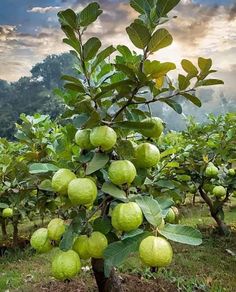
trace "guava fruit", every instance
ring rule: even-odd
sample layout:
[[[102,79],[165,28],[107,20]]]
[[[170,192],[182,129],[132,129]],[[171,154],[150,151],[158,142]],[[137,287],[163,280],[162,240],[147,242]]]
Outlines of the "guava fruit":
[[[91,257],[94,258],[98,259],[99,258],[103,258],[103,255],[104,251],[108,245],[108,241],[105,235],[100,232],[96,231],[94,233],[93,231],[91,235],[88,239],[88,251]]]
[[[73,250],[78,253],[78,254],[80,258],[85,260],[90,258],[90,255],[88,251],[88,239],[87,235],[79,235],[75,240],[73,246]]]
[[[207,167],[205,171],[205,175],[208,177],[213,177],[217,176],[219,171],[217,167],[215,166],[214,165],[214,164],[210,162]]]
[[[89,129],[82,129],[84,130],[79,129],[76,133],[75,136],[75,142],[81,149],[90,150],[94,148],[90,141],[90,136],[91,130]]]
[[[120,160],[112,162],[108,170],[108,174],[110,181],[114,184],[119,185],[126,184],[131,184],[135,178],[136,174],[136,169],[132,162],[131,162],[128,160]]]
[[[48,230],[48,235],[49,239],[53,240],[58,241],[60,240],[65,231],[65,225],[63,220],[59,218],[55,218],[50,221],[47,228]]]
[[[207,193],[212,193],[214,187],[215,186],[209,183],[204,183],[203,186],[203,190]]]
[[[3,208],[2,215],[3,218],[8,218],[13,216],[13,209],[9,208],[5,208],[4,210]]]
[[[139,145],[138,145],[135,151],[135,162],[138,168],[149,168],[155,166],[156,166],[160,159],[160,153],[158,149],[155,145],[148,143],[143,143]]]
[[[165,218],[165,222],[172,224],[176,223],[176,215],[173,209],[171,208],[170,208]]]
[[[163,122],[160,118],[156,117],[151,117],[153,118],[147,118],[142,121],[143,122],[148,122],[152,124],[154,126],[146,129],[140,130],[140,133],[145,136],[151,138],[159,138],[162,133],[164,128],[163,126]]]
[[[69,183],[74,179],[76,178],[76,176],[71,170],[62,168],[63,169],[60,169],[53,175],[52,180],[52,186],[53,190],[61,195],[67,195],[67,191]]]
[[[37,230],[32,234],[30,241],[31,246],[37,251],[40,253],[45,253],[51,250],[52,248],[51,242],[48,236],[48,230],[45,228],[41,228]]]
[[[171,246],[170,244],[165,238],[153,236],[149,236],[147,237],[141,241],[139,248],[139,254],[142,262],[146,265],[152,267],[165,267],[169,265],[171,263],[173,255],[173,251]]]
[[[76,178],[69,183],[68,188],[68,196],[73,205],[85,205],[92,204],[95,200],[97,196],[97,189],[96,185],[91,179],[87,178]]]
[[[158,226],[159,231],[160,230],[164,228],[165,226],[165,220],[162,218],[161,222]]]
[[[216,186],[212,189],[214,190],[212,191],[214,196],[221,198],[226,196],[226,189],[222,186]]]
[[[63,251],[59,251],[58,253],[55,257],[52,262],[52,274],[56,279],[60,280],[64,280],[71,279],[76,276],[79,272],[81,268],[81,264],[79,256],[76,252],[72,250],[69,250],[65,252]]]
[[[230,176],[235,176],[235,172],[236,174],[235,169],[230,169],[229,168],[228,173]]]
[[[102,150],[106,151],[111,150],[116,143],[117,137],[116,132],[111,128],[107,126],[100,126],[93,129],[92,130],[90,136],[90,140],[91,144],[95,147],[101,147]]]
[[[137,229],[142,223],[143,222],[143,218],[142,211],[138,204],[134,202],[130,202],[128,203],[121,203],[117,205],[114,209],[112,213],[112,226],[117,230],[122,231],[126,231],[126,232]]]

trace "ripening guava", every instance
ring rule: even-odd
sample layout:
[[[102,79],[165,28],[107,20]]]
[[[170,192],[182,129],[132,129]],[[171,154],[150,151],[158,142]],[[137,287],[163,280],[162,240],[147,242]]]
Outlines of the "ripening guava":
[[[230,176],[235,176],[235,172],[236,174],[235,169],[230,169],[229,168],[228,173]]]
[[[114,209],[112,213],[112,226],[117,230],[122,231],[126,231],[126,232],[137,229],[142,223],[143,222],[143,218],[142,211],[138,204],[134,202],[130,202],[128,203],[121,203],[117,205]]]
[[[222,186],[216,186],[212,189],[214,190],[212,191],[214,196],[221,198],[226,196],[226,189]]]
[[[152,123],[153,127],[147,128],[149,129],[144,129],[140,131],[141,134],[147,137],[154,138],[159,138],[162,133],[164,128],[163,126],[163,122],[160,118],[156,117],[151,117],[153,118],[147,118],[142,121],[143,122],[148,122]]]
[[[69,183],[68,190],[68,196],[73,205],[85,205],[92,204],[95,200],[97,196],[97,187],[96,185],[91,179],[87,178],[76,178]]]
[[[103,258],[103,255],[104,251],[108,245],[108,241],[105,235],[100,232],[96,231],[94,233],[93,231],[91,235],[88,239],[88,251],[91,257],[94,258]]]
[[[142,240],[140,244],[139,249],[139,254],[142,261],[145,265],[152,267],[165,267],[169,265],[171,263],[173,255],[173,251],[171,246],[170,244],[165,238],[153,236],[149,236]]]
[[[73,172],[68,169],[60,169],[53,175],[52,180],[52,186],[53,190],[61,195],[67,195],[67,191],[69,183],[74,179],[76,178],[76,176]]]
[[[214,165],[214,164],[210,162],[207,167],[205,171],[205,175],[208,177],[213,177],[217,176],[219,171],[217,167],[215,166]]]
[[[58,241],[60,240],[65,231],[65,225],[63,220],[59,218],[55,218],[50,221],[47,228],[48,230],[48,235],[49,239],[53,240]]]
[[[41,228],[37,230],[32,234],[30,241],[31,246],[37,251],[40,253],[45,253],[51,250],[52,248],[51,242],[48,236],[48,230],[45,228]]]
[[[13,216],[13,209],[11,208],[5,208],[4,210],[3,208],[2,215],[3,218],[8,218]]]
[[[127,160],[120,160],[112,162],[108,170],[108,174],[110,181],[114,184],[119,185],[126,184],[131,184],[135,178],[136,174],[136,169],[132,162],[131,162]]]
[[[135,150],[135,162],[138,168],[149,168],[155,166],[156,166],[160,159],[160,153],[158,149],[155,145],[148,143],[143,143],[139,145],[138,145],[136,149]]]
[[[76,276],[79,272],[81,268],[81,264],[79,256],[76,252],[72,250],[69,250],[65,252],[63,251],[59,251],[58,253],[55,257],[52,262],[52,274],[56,279],[60,280],[64,280],[71,279]]]
[[[73,246],[73,250],[77,252],[80,258],[85,260],[90,258],[90,255],[88,251],[88,239],[87,235],[79,235],[75,240]]]
[[[90,129],[86,129],[80,130],[80,129],[76,132],[75,137],[75,142],[81,149],[90,150],[94,148],[90,141],[90,135],[91,131]]]
[[[91,144],[95,147],[101,147],[102,150],[106,151],[111,150],[116,143],[117,137],[116,132],[111,128],[107,126],[100,126],[93,129],[92,130],[90,136],[90,140]]]

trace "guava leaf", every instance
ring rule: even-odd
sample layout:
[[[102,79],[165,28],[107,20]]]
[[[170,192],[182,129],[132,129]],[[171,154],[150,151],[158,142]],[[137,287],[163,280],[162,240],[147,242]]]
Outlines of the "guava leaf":
[[[170,33],[166,29],[162,28],[158,30],[153,34],[153,35],[150,40],[148,44],[148,51],[152,52],[152,53],[157,51],[170,45],[173,41],[173,39]]]
[[[102,187],[102,191],[105,193],[110,195],[111,196],[124,202],[128,202],[126,201],[128,200],[124,191],[118,187],[113,184],[109,182],[105,182]]]
[[[59,169],[56,165],[48,163],[33,163],[29,166],[29,170],[30,174],[37,174],[51,172],[57,171]]]
[[[88,164],[86,170],[86,175],[92,174],[93,173],[102,168],[106,165],[109,160],[109,155],[108,155],[104,153],[95,153],[94,157],[92,159]]]
[[[202,236],[200,232],[196,229],[192,227],[188,226],[172,224],[166,224],[164,228],[160,230],[159,229],[159,233],[168,239],[177,242],[196,246],[201,244],[202,242]]]
[[[10,207],[8,205],[4,203],[0,203],[0,208],[3,209]]]

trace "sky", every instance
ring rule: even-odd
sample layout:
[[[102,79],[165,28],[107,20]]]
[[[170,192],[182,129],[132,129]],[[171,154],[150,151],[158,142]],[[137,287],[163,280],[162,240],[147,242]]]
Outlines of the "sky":
[[[159,51],[154,57],[159,60],[180,63],[182,58],[187,58],[196,63],[198,56],[213,58],[214,69],[219,71],[214,77],[221,78],[225,81],[224,89],[225,95],[232,95],[236,98],[235,88],[236,72],[236,0],[182,0],[171,14],[177,16],[166,25],[174,39],[173,44],[166,49]],[[57,18],[57,12],[62,9],[71,8],[79,10],[89,1],[69,0],[0,0],[0,78],[9,81],[15,81],[24,76],[30,76],[30,70],[35,63],[42,61],[48,54],[58,54],[70,50],[67,46],[62,43],[63,36]],[[128,1],[106,0],[99,1],[104,12],[97,22],[89,29],[88,36],[96,35],[102,39],[104,45],[130,44],[125,29],[137,15],[129,6]],[[223,90],[220,85],[218,90]]]

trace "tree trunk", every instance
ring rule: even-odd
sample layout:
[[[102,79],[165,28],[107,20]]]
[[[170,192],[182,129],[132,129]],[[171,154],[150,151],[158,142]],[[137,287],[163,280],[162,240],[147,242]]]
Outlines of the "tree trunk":
[[[1,227],[3,240],[6,240],[8,236],[7,234],[6,225],[6,221],[7,220],[3,219],[1,221]]]
[[[192,205],[195,206],[196,202],[196,193],[194,193],[193,196]]]
[[[121,280],[117,274],[116,274],[114,269],[113,268],[110,275],[107,279],[105,276],[104,271],[104,260],[102,259],[96,259],[92,258],[92,267],[93,271],[96,281],[98,289],[99,292],[122,292],[123,290],[121,283]]]
[[[199,187],[199,192],[201,196],[206,203],[209,207],[211,216],[213,217],[216,222],[218,226],[219,231],[221,235],[225,235],[229,234],[229,230],[226,224],[220,218],[218,215],[219,214],[219,210],[215,210],[211,200],[201,187]]]
[[[15,248],[18,244],[18,221],[13,221],[13,246],[15,246]]]

